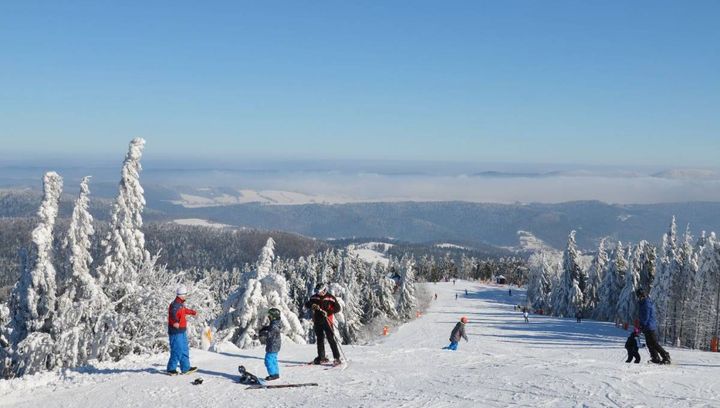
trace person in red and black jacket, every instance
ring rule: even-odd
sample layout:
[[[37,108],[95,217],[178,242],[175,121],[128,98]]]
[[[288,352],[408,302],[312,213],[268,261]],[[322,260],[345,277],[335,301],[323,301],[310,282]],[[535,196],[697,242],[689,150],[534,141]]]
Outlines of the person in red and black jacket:
[[[313,309],[313,321],[316,338],[318,356],[313,360],[313,364],[321,364],[329,362],[326,356],[324,342],[326,337],[332,351],[334,359],[334,364],[340,364],[341,360],[339,350],[335,338],[333,328],[333,314],[341,312],[341,307],[337,300],[333,295],[329,293],[326,285],[320,284],[315,287],[316,293],[305,303],[305,307]]]
[[[178,363],[180,364],[180,369],[183,374],[189,373],[197,370],[197,367],[190,367],[188,339],[186,333],[187,328],[186,315],[196,316],[196,311],[188,308],[184,305],[187,294],[187,290],[185,286],[179,286],[176,292],[176,298],[170,305],[168,311],[168,330],[170,350],[170,357],[167,366],[167,373],[176,375]]]

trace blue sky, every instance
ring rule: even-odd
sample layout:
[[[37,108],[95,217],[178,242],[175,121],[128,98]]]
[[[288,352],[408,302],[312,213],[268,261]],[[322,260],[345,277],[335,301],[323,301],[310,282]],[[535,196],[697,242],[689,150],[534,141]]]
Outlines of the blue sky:
[[[91,1],[55,2],[0,2],[0,155],[122,155],[131,137],[146,137],[148,154],[159,157],[294,158],[477,161],[717,166],[720,149],[720,2],[596,1],[402,1],[132,2]]]

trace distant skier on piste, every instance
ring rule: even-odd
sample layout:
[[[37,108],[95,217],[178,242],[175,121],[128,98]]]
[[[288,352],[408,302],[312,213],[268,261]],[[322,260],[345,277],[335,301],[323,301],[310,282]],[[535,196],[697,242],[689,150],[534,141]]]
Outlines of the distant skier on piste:
[[[645,347],[645,345],[641,344],[639,336],[640,330],[639,328],[634,328],[626,341],[625,345],[628,355],[626,363],[630,363],[633,359],[635,363],[639,363],[641,359],[639,353],[639,349]]]
[[[177,366],[180,365],[180,372],[183,374],[191,373],[197,370],[197,367],[190,366],[188,338],[186,333],[187,329],[186,315],[196,316],[197,312],[184,306],[187,295],[187,287],[180,285],[176,291],[176,298],[170,305],[168,309],[168,330],[170,351],[170,355],[167,367],[168,374],[177,374]]]
[[[328,292],[327,286],[323,284],[318,284],[315,289],[316,291],[305,304],[305,308],[311,308],[313,312],[313,322],[317,345],[317,357],[313,360],[312,364],[322,364],[330,361],[326,358],[324,341],[326,337],[333,354],[334,360],[333,364],[337,365],[342,363],[340,353],[335,339],[333,327],[333,315],[341,311],[341,307],[336,298]]]
[[[467,343],[469,341],[467,336],[465,332],[465,325],[468,321],[467,317],[463,316],[453,329],[450,336],[450,344],[442,349],[450,350],[454,350],[453,351],[457,350],[458,344],[461,338],[464,338]]]
[[[265,380],[270,381],[280,378],[279,373],[278,356],[281,346],[281,317],[280,310],[276,308],[271,308],[268,312],[269,324],[260,329],[259,333],[259,337],[264,340],[266,346],[265,349],[266,352],[264,361],[268,374]]]
[[[639,301],[639,323],[646,340],[648,350],[651,355],[651,362],[658,364],[671,364],[670,354],[658,343],[657,336],[657,322],[654,315],[655,314],[653,302],[647,296],[644,290],[641,288],[636,290],[636,295]]]

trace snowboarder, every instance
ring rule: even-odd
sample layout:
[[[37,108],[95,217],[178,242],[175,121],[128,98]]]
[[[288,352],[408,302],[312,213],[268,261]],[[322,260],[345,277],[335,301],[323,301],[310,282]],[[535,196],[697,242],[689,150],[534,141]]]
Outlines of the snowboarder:
[[[639,349],[645,347],[645,345],[641,343],[639,338],[640,328],[634,328],[627,340],[625,345],[628,355],[626,363],[630,363],[633,359],[636,364],[640,362],[641,358],[639,354]]]
[[[526,309],[525,311],[523,311],[524,322],[527,323],[529,323],[529,315]]]
[[[436,292],[434,295],[434,300],[437,300],[437,296],[438,296]]]
[[[270,323],[260,329],[259,334],[260,338],[265,340],[265,349],[266,352],[264,361],[268,374],[265,380],[270,381],[278,379],[279,377],[278,354],[281,347],[281,317],[280,310],[276,308],[271,308],[268,312],[268,318],[270,319]]]
[[[461,338],[464,338],[466,342],[468,342],[468,338],[465,332],[465,325],[468,321],[467,317],[463,316],[460,320],[455,326],[452,331],[449,340],[450,340],[450,344],[442,349],[453,350],[453,351],[457,350],[458,344]]]
[[[657,323],[654,314],[654,306],[652,300],[647,297],[644,290],[641,288],[636,291],[636,295],[639,300],[639,323],[646,340],[648,350],[651,356],[651,362],[658,364],[671,364],[670,354],[657,342]]]
[[[582,317],[583,319],[583,314],[582,312],[578,310],[575,315],[577,324],[578,323],[581,323]]]
[[[317,348],[318,356],[313,360],[313,364],[321,364],[329,362],[326,356],[324,342],[326,337],[331,348],[334,359],[334,364],[342,364],[340,353],[335,338],[333,328],[333,314],[341,312],[341,307],[336,298],[328,292],[327,286],[319,283],[316,287],[316,293],[305,303],[305,307],[313,309],[313,318],[314,330],[317,341]]]
[[[182,374],[194,372],[198,368],[190,366],[188,341],[186,332],[187,328],[186,315],[197,316],[197,311],[188,308],[184,306],[187,295],[187,287],[180,285],[176,291],[176,298],[170,305],[168,311],[168,329],[170,352],[170,357],[167,366],[167,370],[168,374],[177,374],[177,366],[180,365],[180,370]]]

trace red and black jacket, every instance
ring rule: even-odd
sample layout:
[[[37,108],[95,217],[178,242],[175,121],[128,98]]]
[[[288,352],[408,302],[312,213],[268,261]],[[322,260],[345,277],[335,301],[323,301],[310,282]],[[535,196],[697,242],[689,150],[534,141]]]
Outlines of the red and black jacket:
[[[168,311],[168,334],[177,334],[185,332],[187,328],[186,315],[196,315],[196,311],[188,308],[184,306],[184,300],[177,296],[174,301],[170,305]],[[180,327],[175,328],[173,323],[178,323]]]
[[[341,307],[336,298],[330,293],[323,295],[316,293],[310,297],[310,298],[305,304],[305,308],[311,308],[314,304],[318,305],[320,310],[313,310],[313,322],[316,324],[326,322],[326,317],[331,325],[333,322],[333,314],[341,312]]]

